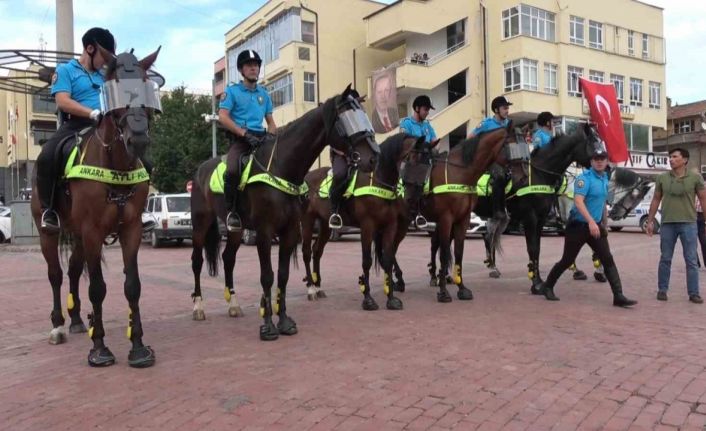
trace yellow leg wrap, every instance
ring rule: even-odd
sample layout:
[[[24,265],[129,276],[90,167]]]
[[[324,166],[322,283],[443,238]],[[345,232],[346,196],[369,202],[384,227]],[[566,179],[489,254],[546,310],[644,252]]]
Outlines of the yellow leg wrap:
[[[279,288],[277,290],[277,296],[276,301],[274,305],[274,313],[279,315],[280,301],[281,292]]]
[[[570,270],[575,272],[577,269],[576,264],[574,263],[572,264],[571,264],[569,268]]]
[[[312,280],[314,283],[318,283],[319,277],[318,279],[318,274],[315,272],[313,272],[312,275]]]
[[[593,259],[593,264],[594,268],[598,269],[601,265],[601,261],[598,259],[594,260]]]
[[[383,286],[385,295],[389,295],[390,289],[390,280],[388,275],[386,273],[384,276],[384,281]]]
[[[88,334],[89,338],[91,338],[92,339],[94,331],[94,327],[90,326],[88,330]]]
[[[261,319],[262,318],[264,318],[265,314],[265,309],[264,307],[260,307],[259,311]]]
[[[534,276],[534,272],[533,271],[529,271],[528,273],[528,277],[531,281],[532,280]]]
[[[361,293],[364,293],[366,288],[367,287],[363,284],[359,284],[359,286]]]
[[[461,267],[459,264],[455,264],[453,270],[453,280],[454,284],[459,285],[462,283],[461,271]]]
[[[231,294],[229,288],[226,286],[224,290],[224,298],[226,302],[230,302],[231,298]]]
[[[70,312],[75,306],[74,299],[72,293],[69,293],[67,299],[67,308]]]
[[[129,339],[127,340],[131,340],[132,332],[132,314],[131,310],[129,310],[128,315],[128,326],[126,332],[126,337]]]

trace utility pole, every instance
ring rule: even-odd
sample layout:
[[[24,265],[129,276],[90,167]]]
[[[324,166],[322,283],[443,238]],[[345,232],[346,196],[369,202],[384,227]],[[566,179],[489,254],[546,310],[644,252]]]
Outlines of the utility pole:
[[[56,0],[56,51],[73,53],[74,49],[74,42],[73,38],[74,34],[73,11],[73,0]]]
[[[204,118],[206,123],[210,123],[212,128],[212,157],[217,157],[217,129],[218,115],[216,111],[216,81],[214,78],[212,81],[212,110],[211,114],[205,113],[200,115]]]

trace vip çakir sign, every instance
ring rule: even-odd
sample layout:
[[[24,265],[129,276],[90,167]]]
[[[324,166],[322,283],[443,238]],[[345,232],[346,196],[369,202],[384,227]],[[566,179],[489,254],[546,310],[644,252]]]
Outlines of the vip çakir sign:
[[[628,160],[624,163],[623,167],[645,169],[666,170],[670,169],[668,152],[658,153],[650,152],[632,151]]]

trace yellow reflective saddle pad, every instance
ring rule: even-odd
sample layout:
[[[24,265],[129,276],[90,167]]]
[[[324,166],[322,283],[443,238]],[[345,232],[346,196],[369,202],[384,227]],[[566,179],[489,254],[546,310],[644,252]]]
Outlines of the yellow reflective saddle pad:
[[[286,180],[275,176],[268,172],[252,175],[251,177],[251,170],[253,162],[253,156],[248,157],[248,161],[243,170],[238,187],[239,190],[243,190],[248,184],[258,183],[264,183],[287,194],[297,196],[306,194],[308,190],[307,184],[297,185]],[[224,194],[224,182],[223,177],[226,170],[226,163],[222,160],[214,170],[211,175],[209,183],[210,190],[214,193],[219,194]]]

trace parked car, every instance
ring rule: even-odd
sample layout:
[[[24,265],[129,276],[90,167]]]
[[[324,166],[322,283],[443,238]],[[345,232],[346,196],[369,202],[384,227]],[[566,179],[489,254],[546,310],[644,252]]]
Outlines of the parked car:
[[[4,206],[0,206],[0,243],[10,241],[11,237],[11,211],[10,207]]]
[[[146,234],[148,236],[153,247],[158,247],[166,241],[174,240],[180,245],[184,239],[191,239],[192,235],[190,204],[190,195],[187,193],[180,194],[160,194],[149,196],[147,203],[146,212],[153,217],[156,222],[156,227],[150,232]],[[143,223],[145,219],[145,215],[143,215]]]
[[[469,226],[466,232],[466,236],[481,235],[486,232],[486,221],[471,211],[470,217],[470,221]],[[415,224],[413,220],[409,225],[408,230],[410,232],[427,232],[430,236],[436,229],[436,222],[429,221],[425,227],[420,229]]]
[[[646,223],[650,205],[654,194],[654,183],[643,199],[634,210],[629,213],[624,219],[615,221],[610,219],[608,221],[608,226],[611,231],[620,231],[626,228],[636,228],[645,232],[646,228]],[[661,207],[655,216],[655,222],[654,229],[655,233],[659,232],[661,221]]]

